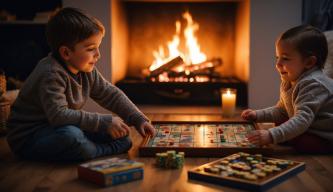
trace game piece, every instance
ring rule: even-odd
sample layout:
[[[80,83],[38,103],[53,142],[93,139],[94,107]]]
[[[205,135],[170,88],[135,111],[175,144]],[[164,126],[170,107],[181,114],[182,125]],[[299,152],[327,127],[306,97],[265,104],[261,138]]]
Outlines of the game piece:
[[[157,135],[154,137],[146,137],[139,148],[139,156],[153,156],[157,153],[169,150],[185,151],[187,156],[199,156],[216,157],[231,154],[240,151],[248,152],[243,154],[244,158],[247,158],[249,152],[254,153],[272,153],[272,149],[268,147],[259,147],[252,144],[247,140],[246,135],[257,128],[256,124],[251,122],[242,121],[238,122],[152,122],[157,131]],[[261,156],[254,156],[252,160],[260,160]]]
[[[304,162],[298,162],[294,161],[263,157],[261,154],[252,155],[247,153],[239,152],[239,153],[231,155],[210,163],[205,164],[188,171],[188,178],[201,181],[238,188],[254,191],[264,191],[299,173],[305,169],[305,165]]]
[[[144,164],[142,163],[126,159],[114,158],[108,158],[110,159],[99,160],[81,164],[78,167],[78,175],[79,179],[85,180],[97,184],[101,186],[111,186],[132,181],[142,179],[143,177],[143,168]]]
[[[156,153],[156,166],[162,168],[167,168],[178,169],[183,167],[185,159],[184,160],[185,154],[184,152],[178,152],[178,155],[175,150],[171,150],[163,153]]]
[[[228,160],[224,160],[220,162],[222,165],[228,165],[229,163],[229,161]]]
[[[261,161],[262,161],[262,155],[260,154],[255,154],[254,157],[256,160]]]

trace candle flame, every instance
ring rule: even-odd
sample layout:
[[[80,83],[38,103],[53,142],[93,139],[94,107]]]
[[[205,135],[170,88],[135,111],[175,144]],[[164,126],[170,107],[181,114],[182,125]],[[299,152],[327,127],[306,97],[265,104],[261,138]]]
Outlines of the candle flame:
[[[227,91],[227,95],[230,96],[231,96],[231,92],[229,88]]]

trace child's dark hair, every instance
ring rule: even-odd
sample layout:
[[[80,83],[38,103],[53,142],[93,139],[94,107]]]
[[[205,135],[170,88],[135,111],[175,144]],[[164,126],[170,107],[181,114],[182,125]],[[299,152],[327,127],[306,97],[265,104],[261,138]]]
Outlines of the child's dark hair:
[[[324,65],[328,52],[328,47],[326,38],[324,34],[318,29],[312,26],[308,25],[302,25],[290,29],[283,33],[277,41],[281,40],[289,42],[293,46],[300,52],[303,57],[315,56],[317,58],[317,62],[316,65],[323,69]]]
[[[49,21],[46,28],[46,34],[47,40],[52,52],[55,56],[59,57],[58,51],[61,46],[66,46],[74,50],[74,45],[90,37],[91,36],[100,32],[104,35],[105,29],[101,22],[95,18],[85,13],[81,10],[76,8],[71,8],[67,7],[69,8],[64,8],[57,12]]]

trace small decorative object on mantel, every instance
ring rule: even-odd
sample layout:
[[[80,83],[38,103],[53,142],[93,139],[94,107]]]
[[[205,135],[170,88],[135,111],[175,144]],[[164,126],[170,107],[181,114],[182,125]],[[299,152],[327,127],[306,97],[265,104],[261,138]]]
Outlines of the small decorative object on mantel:
[[[15,21],[16,19],[16,15],[13,15],[9,12],[3,9],[1,10],[0,11],[0,21]]]

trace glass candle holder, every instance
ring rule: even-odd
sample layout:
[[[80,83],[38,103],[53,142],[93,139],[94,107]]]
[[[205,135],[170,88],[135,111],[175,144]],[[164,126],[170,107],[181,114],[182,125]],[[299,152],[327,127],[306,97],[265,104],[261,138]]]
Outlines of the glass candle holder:
[[[222,109],[222,116],[227,117],[231,117],[234,115],[236,108],[236,94],[237,90],[236,89],[226,88],[222,88],[220,91],[221,95]]]

